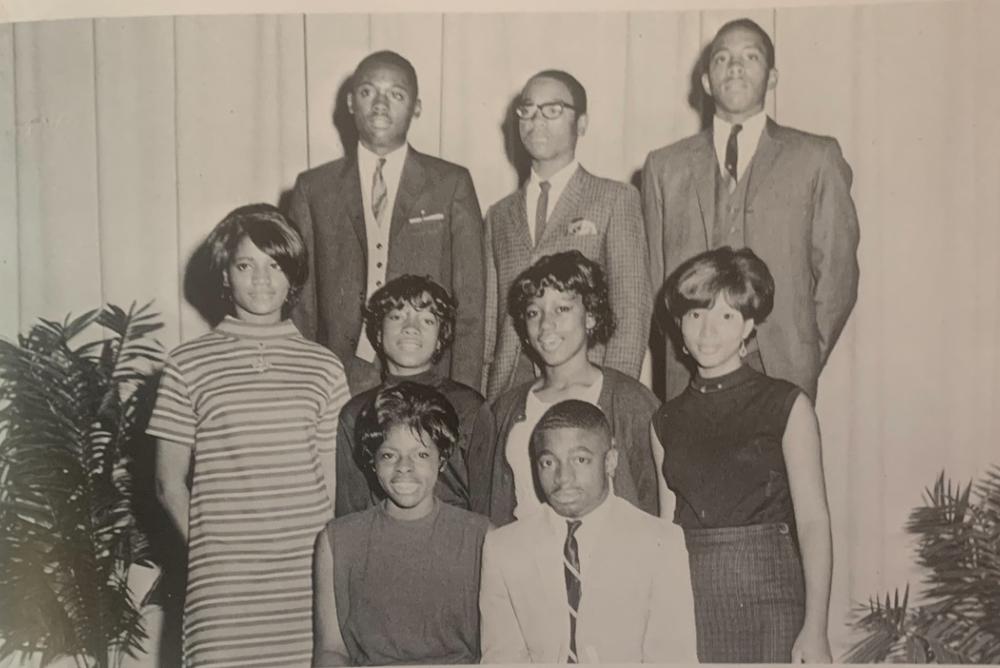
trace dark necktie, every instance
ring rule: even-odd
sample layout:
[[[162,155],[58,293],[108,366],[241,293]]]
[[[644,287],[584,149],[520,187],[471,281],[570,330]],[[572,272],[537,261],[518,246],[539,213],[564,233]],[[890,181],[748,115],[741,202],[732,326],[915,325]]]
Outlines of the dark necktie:
[[[581,586],[581,572],[578,545],[574,534],[581,525],[581,520],[567,521],[567,535],[564,547],[564,572],[570,620],[570,629],[568,663],[578,663],[576,644],[576,636],[577,616],[582,593]]]
[[[536,246],[539,244],[545,227],[548,207],[548,195],[551,184],[547,181],[543,181],[539,183],[540,191],[536,206],[535,227],[534,241]]]
[[[743,126],[740,124],[734,124],[732,128],[726,144],[725,163],[725,168],[730,177],[729,184],[729,190],[731,194],[734,191],[738,180],[737,172],[738,158],[738,144],[737,137]]]
[[[383,174],[383,167],[386,161],[386,158],[379,158],[373,177],[371,203],[372,201],[372,210],[376,223],[381,226],[383,222],[383,214],[385,210],[387,201],[387,189]]]

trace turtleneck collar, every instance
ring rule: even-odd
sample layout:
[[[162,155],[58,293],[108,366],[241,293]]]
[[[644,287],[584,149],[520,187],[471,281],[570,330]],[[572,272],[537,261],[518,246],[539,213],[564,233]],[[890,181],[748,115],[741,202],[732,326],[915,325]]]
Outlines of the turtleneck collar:
[[[690,385],[691,389],[698,394],[707,394],[724,391],[741,385],[754,379],[759,373],[747,364],[742,364],[738,369],[718,377],[712,378],[704,378],[697,374],[693,375]]]
[[[414,382],[423,385],[436,386],[441,379],[441,375],[432,367],[431,369],[414,375],[402,376],[397,375],[387,372],[384,379],[384,385],[389,386],[397,385],[402,382]]]
[[[244,321],[228,315],[215,327],[215,331],[237,338],[260,340],[286,338],[299,335],[299,331],[290,319],[271,324],[261,324]]]

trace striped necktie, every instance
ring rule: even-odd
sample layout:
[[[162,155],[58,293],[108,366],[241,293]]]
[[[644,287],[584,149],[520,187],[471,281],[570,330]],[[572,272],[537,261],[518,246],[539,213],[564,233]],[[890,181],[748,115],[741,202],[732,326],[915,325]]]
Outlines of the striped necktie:
[[[564,573],[569,611],[570,629],[568,663],[578,663],[576,643],[576,631],[578,610],[582,594],[581,575],[578,546],[575,533],[582,523],[580,520],[567,520],[567,535],[564,547]]]
[[[383,223],[383,214],[385,210],[387,201],[387,187],[383,175],[383,167],[386,162],[386,158],[379,158],[377,166],[373,175],[372,192],[371,203],[372,201],[372,210],[376,223],[381,226]]]

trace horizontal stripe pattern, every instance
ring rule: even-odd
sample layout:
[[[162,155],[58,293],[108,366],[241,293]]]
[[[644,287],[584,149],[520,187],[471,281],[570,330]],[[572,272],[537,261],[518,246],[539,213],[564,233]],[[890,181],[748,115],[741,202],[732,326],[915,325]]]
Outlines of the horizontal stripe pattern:
[[[333,353],[303,338],[289,321],[264,327],[228,318],[213,331],[176,348],[167,358],[148,434],[192,448],[192,484],[189,517],[189,563],[184,625],[185,661],[188,666],[301,666],[309,664],[311,653],[311,559],[314,537],[333,514],[319,454],[333,451],[340,408],[350,398],[343,366]]]

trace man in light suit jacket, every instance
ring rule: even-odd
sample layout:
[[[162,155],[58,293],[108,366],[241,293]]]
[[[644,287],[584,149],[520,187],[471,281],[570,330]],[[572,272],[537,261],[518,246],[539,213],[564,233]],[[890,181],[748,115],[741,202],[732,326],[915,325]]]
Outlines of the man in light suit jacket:
[[[489,533],[484,543],[480,595],[482,663],[629,663],[696,662],[696,632],[687,554],[682,533],[675,526],[643,512],[609,492],[609,481],[617,464],[610,428],[600,409],[584,401],[568,400],[550,407],[534,429],[530,446],[539,485],[548,501],[538,512]]]
[[[638,192],[630,185],[592,175],[577,163],[574,148],[588,126],[586,89],[571,75],[560,70],[547,70],[534,75],[523,88],[516,110],[520,139],[532,161],[531,177],[521,188],[493,205],[486,215],[487,277],[486,334],[487,364],[482,385],[489,401],[501,393],[535,377],[533,365],[522,348],[507,309],[508,291],[516,276],[546,255],[575,249],[602,265],[608,278],[611,306],[617,321],[617,331],[606,346],[592,348],[591,358],[596,364],[609,366],[637,379],[647,346],[648,329],[652,311],[652,294],[648,274],[646,241]]]
[[[346,157],[300,173],[291,196],[290,214],[302,232],[312,263],[309,281],[292,317],[304,335],[328,346],[345,364],[352,395],[375,386],[381,381],[376,355],[363,331],[362,309],[370,295],[391,279],[405,274],[426,275],[448,289],[458,301],[454,347],[439,360],[437,368],[442,375],[477,388],[482,378],[484,292],[482,218],[471,178],[466,168],[420,153],[407,145],[406,138],[411,120],[421,113],[416,74],[410,62],[392,51],[379,51],[361,60],[352,77],[346,103],[360,135],[357,150]]]
[[[750,19],[737,19],[722,26],[710,45],[701,84],[716,104],[712,128],[649,154],[643,170],[644,214],[651,252],[651,272],[656,289],[685,260],[708,249],[722,246],[749,247],[768,264],[776,283],[774,310],[749,346],[748,363],[769,375],[793,381],[815,399],[818,377],[855,304],[859,274],[856,253],[859,237],[857,216],[850,192],[852,173],[835,139],[814,135],[778,125],[764,113],[765,93],[777,85],[773,43],[765,31]],[[681,346],[675,330],[667,324],[675,339],[667,343],[665,381],[667,401],[681,392],[691,377],[677,353]]]

